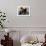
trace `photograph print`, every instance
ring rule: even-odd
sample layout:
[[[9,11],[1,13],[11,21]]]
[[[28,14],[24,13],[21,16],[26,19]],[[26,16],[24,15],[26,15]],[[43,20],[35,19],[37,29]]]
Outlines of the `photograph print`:
[[[19,6],[17,9],[17,16],[30,16],[30,7],[28,6]]]

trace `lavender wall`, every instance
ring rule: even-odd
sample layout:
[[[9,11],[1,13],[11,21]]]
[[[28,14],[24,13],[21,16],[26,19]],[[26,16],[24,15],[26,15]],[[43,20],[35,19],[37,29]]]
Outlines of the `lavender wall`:
[[[4,0],[0,0],[0,8],[1,10],[6,12],[7,18],[9,22],[6,23],[6,27],[46,27],[46,7],[45,3],[46,5],[46,0],[6,0],[8,1]],[[30,6],[31,11],[30,9],[31,12],[30,13],[31,16],[29,17],[21,17],[19,16],[18,18],[17,13],[17,6],[21,6],[19,5],[25,5]]]
[[[26,34],[24,33],[23,32],[23,31],[27,31],[26,32],[27,35],[28,32],[35,31],[45,31],[46,34],[46,7],[45,3],[46,5],[46,0],[0,0],[0,9],[5,12],[6,12],[8,22],[5,23],[5,26],[8,27],[9,30],[9,28],[12,29],[13,32],[13,30],[16,31],[20,31],[20,38],[21,36],[21,35]],[[17,6],[19,6],[20,5],[26,5],[30,6],[31,12],[30,16],[31,15],[30,17],[18,17],[17,14]],[[16,33],[16,37],[18,38],[18,35]],[[11,28],[11,27],[12,27],[13,28]],[[18,40],[19,39],[17,39],[17,40]]]

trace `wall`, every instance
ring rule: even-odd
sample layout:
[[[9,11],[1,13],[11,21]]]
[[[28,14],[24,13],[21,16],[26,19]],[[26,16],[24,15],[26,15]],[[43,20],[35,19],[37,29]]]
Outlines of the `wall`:
[[[20,34],[21,32],[20,37],[22,33],[23,36],[23,34],[27,33],[26,34],[29,32],[34,31],[46,31],[46,7],[45,3],[46,5],[46,0],[0,0],[0,9],[5,12],[6,12],[7,18],[8,21],[4,24],[7,24],[4,26],[8,27],[9,30],[9,28],[13,30],[12,31],[14,30],[15,31],[21,31]],[[30,16],[26,17],[21,17],[23,16],[19,17],[17,15],[17,6],[19,6],[20,5],[29,5],[31,10],[31,14],[30,15],[32,16],[28,17]],[[23,32],[23,31],[27,31],[24,33]],[[16,35],[17,35],[17,34],[16,33]],[[46,32],[45,32],[45,33],[46,33]]]
[[[6,12],[7,17],[8,21],[6,25],[8,27],[46,27],[46,7],[45,3],[46,5],[46,0],[6,0],[8,1],[4,0],[0,0],[0,8],[1,10]],[[20,5],[26,5],[30,6],[31,12],[30,16],[31,15],[32,16],[28,17],[17,17],[17,6],[19,6]]]

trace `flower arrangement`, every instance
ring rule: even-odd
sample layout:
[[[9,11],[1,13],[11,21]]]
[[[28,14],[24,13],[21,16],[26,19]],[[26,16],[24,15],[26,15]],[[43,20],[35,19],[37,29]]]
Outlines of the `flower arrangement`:
[[[6,19],[6,16],[4,12],[0,11],[0,27],[3,28],[4,27],[4,23]]]

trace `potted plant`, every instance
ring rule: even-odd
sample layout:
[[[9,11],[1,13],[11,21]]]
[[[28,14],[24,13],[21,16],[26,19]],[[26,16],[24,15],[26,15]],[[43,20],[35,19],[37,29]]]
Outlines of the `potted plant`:
[[[4,28],[4,23],[6,19],[6,16],[4,12],[0,11],[0,27],[3,28]]]

